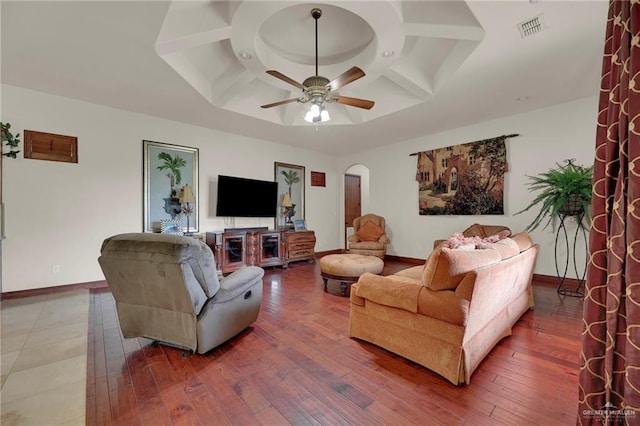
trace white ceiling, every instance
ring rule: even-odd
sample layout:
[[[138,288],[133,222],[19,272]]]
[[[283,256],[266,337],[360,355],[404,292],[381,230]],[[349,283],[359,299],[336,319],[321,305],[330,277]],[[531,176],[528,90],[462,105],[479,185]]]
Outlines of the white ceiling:
[[[597,94],[599,84],[608,2],[604,1],[423,1],[302,2],[246,1],[184,2],[139,1],[1,2],[1,83],[9,84],[275,142],[341,155]],[[312,7],[324,10],[319,22],[319,74],[332,79],[355,64],[368,75],[340,90],[341,95],[371,99],[377,104],[369,111],[333,103],[327,106],[333,119],[317,128],[301,120],[306,106],[296,103],[264,110],[260,105],[300,96],[297,89],[263,72],[273,68],[299,82],[314,74],[314,22],[309,13]],[[543,13],[548,29],[522,40],[517,24]],[[519,129],[496,129],[496,134],[515,132]],[[388,49],[396,53],[391,57],[382,56]],[[250,54],[252,59],[242,59],[241,52]]]

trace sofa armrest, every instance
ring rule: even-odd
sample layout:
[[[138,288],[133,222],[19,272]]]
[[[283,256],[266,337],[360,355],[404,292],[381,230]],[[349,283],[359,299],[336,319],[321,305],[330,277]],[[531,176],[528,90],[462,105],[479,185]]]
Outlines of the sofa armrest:
[[[398,276],[380,276],[369,273],[362,274],[357,283],[356,291],[358,297],[374,302],[381,305],[399,308],[413,313],[417,313],[418,301],[418,295],[423,286],[420,282],[409,278]]]
[[[235,271],[220,281],[220,289],[213,298],[216,302],[220,302],[233,299],[247,290],[261,280],[264,275],[264,269],[254,266],[249,266],[236,271]]]
[[[358,236],[354,233],[354,234],[349,235],[347,239],[350,242],[358,242],[359,240]]]

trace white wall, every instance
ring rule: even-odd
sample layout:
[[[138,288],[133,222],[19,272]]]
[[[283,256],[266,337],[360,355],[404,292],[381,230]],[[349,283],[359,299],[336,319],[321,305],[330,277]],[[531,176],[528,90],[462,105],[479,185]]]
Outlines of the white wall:
[[[528,205],[532,198],[525,185],[528,180],[525,175],[535,175],[545,171],[568,158],[575,158],[578,164],[593,165],[597,108],[597,97],[591,97],[559,105],[440,133],[350,156],[342,159],[345,168],[356,161],[363,164],[370,170],[370,209],[386,218],[392,241],[388,249],[389,254],[425,259],[432,250],[434,240],[448,237],[474,223],[491,224],[504,224],[516,232],[523,230],[534,217],[533,212],[513,215]],[[509,171],[505,177],[505,215],[469,216],[419,216],[418,211],[418,185],[415,179],[416,157],[408,154],[420,151],[474,141],[517,132],[520,136],[507,140],[507,156]],[[556,274],[554,256],[555,235],[550,228],[543,230],[539,228],[532,232],[532,236],[542,247],[535,273],[552,276]],[[581,254],[578,264],[583,266],[585,246],[582,242],[577,251]],[[568,276],[576,277],[571,268]],[[570,233],[575,232],[575,227],[571,224]]]
[[[575,158],[579,164],[593,164],[597,99],[593,97],[458,129],[336,159],[319,153],[133,113],[11,86],[2,85],[2,120],[21,133],[25,129],[78,136],[79,140],[79,165],[21,159],[5,159],[3,179],[7,238],[3,246],[3,292],[101,280],[103,276],[96,261],[102,240],[107,236],[122,232],[139,232],[142,228],[142,139],[196,147],[200,150],[199,202],[200,228],[208,232],[229,226],[211,212],[215,190],[209,187],[219,173],[272,181],[274,161],[306,166],[306,217],[309,228],[316,231],[316,251],[331,250],[344,246],[343,213],[343,174],[352,164],[361,163],[369,170],[369,210],[385,216],[392,241],[388,253],[407,257],[426,258],[431,251],[433,241],[462,230],[472,223],[505,224],[516,232],[525,228],[533,217],[532,213],[513,215],[529,203],[531,196],[525,186],[526,176],[542,172],[567,158]],[[408,155],[414,152],[482,139],[516,132],[522,136],[507,140],[509,170],[505,177],[505,216],[419,216],[416,184],[415,179],[416,158]],[[531,236],[542,245],[536,273],[555,276],[553,245],[555,237],[553,231],[538,229]],[[310,187],[309,170],[325,171],[327,187]],[[272,226],[273,220],[238,219],[234,226]],[[52,265],[60,265],[60,272],[52,273]]]
[[[13,129],[23,134],[24,129],[77,136],[79,164],[69,164],[27,159],[5,159],[3,180],[7,238],[3,246],[3,292],[102,280],[103,276],[96,259],[103,239],[117,233],[142,231],[142,139],[200,148],[199,201],[200,229],[206,231],[222,230],[226,225],[211,209],[210,197],[216,193],[209,185],[221,174],[273,181],[275,161],[306,166],[306,216],[308,227],[316,232],[318,251],[334,249],[340,245],[339,187],[344,169],[336,167],[334,158],[319,153],[161,119],[11,86],[2,85],[2,121],[11,123]],[[327,185],[323,188],[310,186],[310,170],[325,171]],[[235,226],[273,226],[273,219],[236,219]],[[60,271],[53,274],[52,265],[59,265]]]

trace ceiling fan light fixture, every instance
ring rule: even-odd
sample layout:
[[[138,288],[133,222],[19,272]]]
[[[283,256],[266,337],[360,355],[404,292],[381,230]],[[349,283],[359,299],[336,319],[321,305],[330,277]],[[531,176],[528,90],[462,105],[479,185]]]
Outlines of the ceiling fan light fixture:
[[[331,120],[328,112],[322,104],[313,103],[310,108],[305,115],[304,120],[310,123],[325,122]]]
[[[311,9],[311,15],[315,21],[315,75],[309,77],[301,84],[287,76],[275,70],[267,70],[266,73],[287,83],[297,88],[302,90],[304,96],[298,98],[288,99],[260,106],[263,108],[269,108],[291,103],[296,102],[302,103],[311,102],[312,105],[304,117],[305,121],[313,123],[330,121],[329,113],[324,109],[324,102],[337,102],[344,105],[357,107],[369,110],[374,106],[374,102],[372,101],[344,96],[330,97],[331,93],[336,91],[350,83],[365,76],[365,73],[359,67],[354,66],[337,77],[331,80],[318,74],[318,20],[322,15],[322,11],[318,8]],[[396,53],[393,51],[388,51],[392,55]]]

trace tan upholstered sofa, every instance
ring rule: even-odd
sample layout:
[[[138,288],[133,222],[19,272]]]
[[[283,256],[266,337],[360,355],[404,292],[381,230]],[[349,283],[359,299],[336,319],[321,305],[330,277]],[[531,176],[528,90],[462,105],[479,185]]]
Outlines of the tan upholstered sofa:
[[[478,249],[454,249],[438,247],[423,266],[413,267],[389,276],[381,276],[365,273],[352,286],[350,298],[350,336],[372,343],[411,360],[441,375],[456,385],[470,382],[470,377],[483,359],[501,339],[511,334],[512,325],[534,304],[531,281],[539,247],[525,232],[493,243],[480,243]]]
[[[219,280],[214,257],[210,248],[198,239],[178,235],[145,233],[130,233],[109,237],[103,242],[99,262],[116,303],[118,317],[122,332],[125,338],[145,337],[173,346],[204,353],[235,336],[256,320],[259,313],[262,296],[264,270],[254,266],[243,268]]]
[[[386,233],[386,223],[385,218],[374,214],[368,214],[355,218],[353,224],[354,234],[348,236],[348,252],[351,254],[358,254],[362,255],[375,256],[383,259],[386,254],[386,247],[390,240]]]
[[[498,234],[502,231],[507,231],[510,236],[511,232],[509,228],[505,226],[499,225],[484,225],[475,223],[465,229],[461,234],[466,237],[478,237],[483,238]],[[434,240],[434,250],[439,245],[445,241],[444,239]]]

